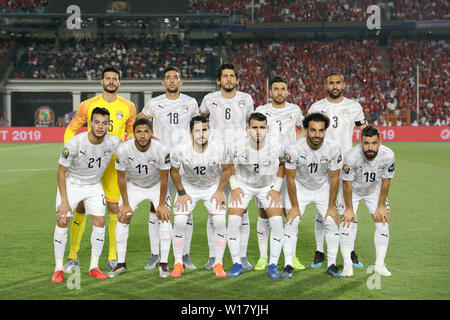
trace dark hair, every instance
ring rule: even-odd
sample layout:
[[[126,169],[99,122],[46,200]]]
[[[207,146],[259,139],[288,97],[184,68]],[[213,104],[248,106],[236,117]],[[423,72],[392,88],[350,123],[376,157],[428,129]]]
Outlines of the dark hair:
[[[166,73],[170,71],[176,71],[179,75],[181,79],[181,74],[180,70],[177,67],[173,66],[169,66],[165,68],[163,72],[165,78]]]
[[[102,79],[104,78],[104,74],[107,72],[113,72],[118,74],[118,77],[120,81],[120,77],[121,73],[119,69],[113,66],[109,66],[105,68],[102,72]]]
[[[331,76],[335,75],[339,75],[343,80],[345,79],[343,74],[336,70],[333,71],[329,74],[327,75],[326,80],[327,82],[327,79]]]
[[[209,127],[209,117],[203,116],[195,116],[191,119],[190,124],[190,129],[191,133],[193,129],[195,125],[195,124],[200,123],[207,123],[208,129]]]
[[[137,119],[133,124],[133,131],[135,130],[138,125],[145,125],[149,126],[150,130],[153,131],[153,127],[152,123],[149,119],[143,118],[139,118],[141,119]]]
[[[94,108],[91,114],[91,119],[89,120],[93,120],[94,115],[97,114],[108,116],[108,119],[110,116],[110,112],[105,108],[95,107],[97,108]]]
[[[229,69],[234,70],[235,74],[236,74],[236,78],[238,78],[238,74],[236,69],[233,64],[227,63],[225,63],[220,65],[217,71],[216,78],[218,80],[220,80],[222,73],[223,70],[225,69]]]
[[[257,112],[255,112],[251,114],[248,120],[248,124],[250,127],[251,120],[264,121],[265,121],[267,125],[267,118],[264,114]]]
[[[368,137],[372,137],[376,135],[379,139],[380,138],[380,134],[378,129],[376,127],[369,125],[371,126],[368,126],[363,129],[362,130],[361,141],[365,136]]]
[[[287,81],[284,77],[278,76],[274,76],[276,77],[271,78],[269,82],[269,89],[271,90],[273,82],[274,83],[281,82],[286,84],[287,87]]]
[[[304,118],[303,122],[303,126],[306,130],[309,126],[309,122],[311,121],[320,122],[324,122],[325,124],[325,129],[327,129],[329,127],[330,121],[329,117],[321,113],[311,113]]]

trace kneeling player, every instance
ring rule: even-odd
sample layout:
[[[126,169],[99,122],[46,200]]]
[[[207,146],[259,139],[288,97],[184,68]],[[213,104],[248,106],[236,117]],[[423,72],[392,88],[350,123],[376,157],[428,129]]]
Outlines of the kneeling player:
[[[280,193],[284,175],[283,147],[274,139],[265,139],[268,129],[266,116],[260,113],[252,113],[249,118],[247,128],[248,136],[231,146],[227,154],[227,159],[234,164],[235,174],[230,179],[231,192],[229,198],[228,244],[233,263],[232,269],[229,273],[228,277],[238,277],[242,272],[243,268],[241,263],[240,244],[240,228],[242,217],[246,210],[251,199],[255,196],[260,202],[268,215],[271,229],[270,248],[270,256],[268,268],[268,276],[275,279],[282,278],[276,269],[282,247],[283,231],[282,207]]]
[[[284,247],[286,262],[284,276],[291,277],[293,269],[291,264],[297,240],[298,226],[301,216],[309,203],[314,203],[325,224],[326,230],[325,237],[327,245],[328,268],[327,273],[336,278],[343,278],[336,265],[336,258],[339,246],[338,213],[335,204],[339,183],[339,176],[342,159],[341,150],[338,144],[332,140],[326,139],[325,134],[330,122],[328,117],[320,113],[312,113],[303,120],[303,126],[308,134],[304,137],[287,146],[285,154],[286,166],[286,177],[288,196],[284,199],[287,213],[286,217]]]
[[[156,213],[161,223],[159,233],[161,241],[161,259],[159,267],[160,277],[168,277],[170,274],[168,266],[168,257],[170,249],[171,239],[170,210],[169,211],[170,198],[167,194],[168,184],[168,177],[170,166],[170,153],[161,141],[152,139],[152,123],[147,119],[138,119],[133,126],[134,138],[121,144],[117,151],[116,164],[118,183],[121,195],[116,233],[118,263],[114,269],[108,273],[108,277],[115,277],[126,271],[126,254],[129,231],[129,224],[134,211],[143,200],[150,200],[156,208]]]
[[[341,249],[344,260],[344,265],[343,274],[347,276],[352,276],[353,272],[351,256],[351,249],[355,240],[350,235],[349,229],[356,218],[356,214],[360,200],[364,201],[375,223],[375,231],[374,240],[376,252],[375,272],[387,277],[391,275],[384,263],[389,241],[389,233],[390,211],[389,204],[387,198],[390,185],[390,180],[394,177],[395,165],[395,159],[394,152],[390,149],[381,145],[379,131],[375,127],[369,126],[362,130],[361,144],[354,147],[345,155],[343,170],[343,185],[345,205],[346,207],[341,218],[341,231],[340,235]]]
[[[93,228],[91,236],[91,261],[89,271],[89,275],[103,280],[108,277],[98,269],[98,263],[103,247],[105,232],[105,198],[101,182],[101,178],[104,172],[121,141],[119,137],[107,134],[109,126],[109,111],[104,108],[95,108],[92,112],[89,125],[91,130],[75,136],[67,142],[60,157],[57,176],[58,188],[56,200],[56,217],[57,223],[55,227],[54,237],[55,269],[52,282],[63,282],[63,262],[64,254],[67,241],[68,226],[72,212],[80,201],[83,201],[86,210],[86,214],[92,216]]]
[[[174,205],[174,229],[173,248],[175,260],[174,269],[170,276],[181,277],[183,270],[183,262],[182,258],[185,239],[185,233],[188,217],[192,215],[197,202],[202,200],[210,215],[214,226],[215,234],[215,261],[213,267],[216,276],[221,277],[227,276],[223,269],[223,257],[226,245],[226,199],[224,190],[231,174],[232,166],[224,164],[225,154],[225,146],[220,143],[209,143],[210,130],[208,117],[196,116],[190,120],[190,134],[192,139],[191,143],[177,145],[172,152],[171,161],[172,165],[171,176],[178,193]],[[181,176],[179,171],[182,166],[183,172]],[[223,170],[221,174],[221,165]]]

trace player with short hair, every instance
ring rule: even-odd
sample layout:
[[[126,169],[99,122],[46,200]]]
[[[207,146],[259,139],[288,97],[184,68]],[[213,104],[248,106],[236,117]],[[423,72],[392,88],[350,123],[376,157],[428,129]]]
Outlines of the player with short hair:
[[[86,209],[86,214],[92,217],[93,228],[91,236],[91,259],[89,271],[89,275],[102,280],[108,277],[98,269],[98,263],[103,247],[105,231],[105,197],[101,181],[104,172],[113,156],[116,149],[121,142],[119,137],[107,134],[108,128],[110,124],[109,113],[108,109],[96,107],[92,110],[89,123],[89,131],[77,135],[67,141],[60,156],[57,177],[58,188],[56,199],[56,223],[54,237],[55,271],[51,282],[63,282],[64,269],[63,264],[64,254],[67,241],[68,226],[72,212],[79,202],[83,202]]]
[[[307,136],[288,145],[285,150],[287,193],[289,194],[285,198],[285,206],[287,213],[285,227],[284,250],[286,261],[283,277],[291,278],[293,274],[292,260],[298,236],[298,225],[306,207],[310,203],[314,203],[317,211],[324,222],[326,229],[325,237],[327,245],[327,260],[328,264],[327,273],[336,278],[343,278],[336,265],[336,258],[339,247],[338,214],[335,203],[339,185],[339,175],[342,164],[341,150],[338,144],[334,141],[325,137],[330,121],[326,115],[319,113],[310,113],[303,121],[303,126],[307,132]]]
[[[183,141],[188,141],[189,133],[189,123],[193,116],[198,115],[198,103],[194,98],[180,92],[180,88],[183,83],[180,70],[174,66],[168,66],[164,71],[164,78],[161,82],[167,92],[151,99],[145,106],[137,118],[145,118],[153,120],[154,133],[171,151],[174,146]],[[151,250],[151,256],[145,269],[153,269],[159,262],[160,245],[159,230],[160,223],[153,207],[151,206],[148,225]],[[186,231],[186,239],[183,257],[183,262],[186,268],[191,269],[196,269],[189,255],[190,245],[192,239],[193,225],[192,216],[191,214]],[[169,194],[177,192],[169,176]]]
[[[350,237],[349,231],[349,226],[356,218],[356,214],[360,201],[364,201],[375,223],[375,229],[374,240],[376,253],[375,272],[387,277],[392,275],[385,266],[384,261],[388,247],[389,239],[390,207],[387,198],[390,186],[390,181],[394,177],[395,169],[395,156],[393,151],[385,146],[381,145],[379,130],[372,126],[368,126],[362,130],[361,143],[350,150],[344,157],[344,164],[342,169],[345,210],[341,216],[341,250],[344,260],[343,274],[346,276],[353,276],[353,269],[351,257],[351,250],[354,239]]]
[[[327,130],[327,138],[336,141],[340,146],[343,154],[349,151],[352,147],[353,127],[357,126],[362,130],[367,125],[361,105],[357,102],[351,99],[346,98],[343,94],[346,86],[344,76],[335,70],[326,77],[325,86],[327,93],[327,97],[312,104],[308,112],[309,114],[319,112],[328,116],[330,120],[330,126]],[[319,214],[316,213],[315,231],[316,245],[316,250],[314,260],[310,267],[317,268],[321,267],[325,257],[323,248],[325,232],[325,226]],[[342,194],[342,179],[341,177],[337,199],[337,206],[340,214],[342,214],[344,207],[344,200]],[[354,266],[363,268],[353,247],[351,255]],[[357,222],[353,221],[351,229],[352,238],[356,238],[357,228]]]
[[[225,63],[219,66],[216,76],[216,81],[221,90],[206,94],[199,109],[201,115],[205,116],[209,115],[211,131],[211,138],[226,144],[233,140],[240,139],[246,135],[246,127],[248,119],[254,108],[253,100],[250,95],[236,89],[239,82],[238,73],[234,65],[229,63]],[[241,259],[244,269],[249,270],[254,268],[247,260],[246,255],[250,230],[250,223],[247,212],[242,217],[241,234]],[[209,258],[204,268],[208,270],[213,270],[215,249],[214,246],[214,236],[215,230],[210,216],[207,223],[207,234],[209,250]]]
[[[248,208],[248,204],[254,196],[258,199],[268,215],[271,228],[270,249],[270,255],[269,264],[267,268],[269,277],[275,279],[282,278],[276,269],[283,243],[283,228],[282,207],[280,192],[284,175],[284,146],[277,140],[267,136],[268,129],[266,116],[260,113],[252,113],[249,118],[247,128],[248,136],[230,145],[227,154],[227,158],[234,166],[234,175],[230,177],[230,184],[231,190],[228,202],[229,215],[228,226],[228,244],[233,263],[233,266],[227,277],[238,277],[243,271],[240,250],[240,229],[242,217]]]
[[[125,139],[125,130],[132,138],[132,126],[136,116],[136,108],[132,102],[118,95],[117,92],[120,85],[120,70],[113,66],[103,68],[101,83],[103,87],[103,93],[99,95],[84,101],[80,104],[74,117],[69,124],[64,135],[64,143],[77,134],[77,132],[84,124],[88,123],[94,108],[99,107],[106,108],[110,113],[110,121],[108,133],[118,136],[123,140]],[[102,183],[108,210],[109,252],[107,266],[111,270],[117,262],[115,232],[117,220],[118,204],[120,193],[117,183],[117,175],[114,165],[114,161],[111,161],[106,169],[102,178]],[[86,225],[86,218],[82,201],[77,207],[71,227],[70,236],[70,250],[68,259],[64,267],[66,272],[70,272],[74,268],[79,265],[78,258],[78,252],[80,248],[81,239]]]
[[[232,165],[224,163],[226,152],[225,146],[220,143],[215,143],[209,140],[210,131],[208,118],[203,116],[194,116],[190,123],[190,134],[192,139],[190,143],[179,144],[173,149],[171,157],[172,166],[171,171],[172,179],[178,191],[174,204],[174,228],[173,249],[175,260],[174,269],[170,276],[181,277],[183,270],[182,252],[185,238],[184,234],[189,215],[192,215],[197,202],[202,200],[214,224],[215,234],[215,262],[213,268],[216,276],[221,277],[227,276],[223,269],[223,264],[222,260],[226,245],[226,198],[224,191],[232,171]]]
[[[286,101],[289,95],[288,88],[288,84],[286,79],[279,76],[275,76],[269,80],[269,94],[272,100],[271,102],[256,108],[254,112],[259,112],[263,114],[267,117],[268,125],[271,129],[269,134],[279,140],[282,144],[286,145],[305,135],[302,123],[304,117],[298,105]],[[270,229],[269,219],[258,201],[257,200],[256,205],[259,209],[257,225],[258,246],[260,253],[260,258],[255,266],[255,270],[263,270],[268,266],[267,253],[267,248]],[[306,269],[300,262],[298,258],[294,256],[294,268],[299,270]],[[286,191],[286,185],[283,181],[282,190],[282,196]]]
[[[129,225],[134,212],[142,201],[149,200],[156,208],[156,213],[161,223],[160,229],[161,249],[161,261],[159,265],[159,273],[161,277],[168,277],[170,273],[168,265],[168,257],[170,249],[171,239],[170,216],[170,197],[167,193],[168,187],[168,178],[170,167],[170,153],[167,147],[160,141],[152,139],[152,123],[147,119],[140,118],[133,124],[134,138],[122,143],[117,150],[117,154],[115,166],[117,171],[119,188],[121,193],[119,204],[118,222],[116,232],[118,263],[114,269],[108,273],[108,277],[115,277],[126,272],[126,255],[129,232]]]

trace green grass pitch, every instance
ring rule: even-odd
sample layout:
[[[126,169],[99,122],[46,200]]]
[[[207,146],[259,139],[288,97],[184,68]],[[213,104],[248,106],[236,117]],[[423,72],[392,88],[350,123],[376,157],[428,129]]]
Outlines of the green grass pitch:
[[[201,205],[194,211],[194,234],[191,247],[191,255],[199,270],[187,270],[181,278],[160,278],[157,270],[143,270],[150,253],[147,223],[149,202],[142,203],[136,213],[131,225],[127,257],[128,272],[118,278],[102,280],[93,279],[87,275],[90,259],[90,243],[91,223],[89,219],[80,249],[81,273],[80,289],[68,289],[66,283],[56,284],[51,282],[54,267],[53,236],[55,221],[56,167],[62,144],[0,144],[0,266],[0,299],[154,299],[175,300],[192,299],[196,300],[221,299],[227,300],[304,299],[450,299],[450,170],[450,143],[390,143],[386,145],[396,152],[396,175],[392,182],[389,197],[392,213],[390,232],[391,236],[386,263],[393,276],[389,278],[381,278],[379,289],[369,289],[367,267],[374,264],[375,254],[373,239],[374,225],[364,205],[359,206],[358,218],[359,224],[356,249],[365,269],[354,268],[354,277],[343,279],[333,279],[325,274],[325,267],[316,270],[309,267],[315,250],[314,231],[314,206],[309,206],[300,224],[297,255],[307,268],[303,271],[296,271],[292,280],[270,280],[265,271],[248,271],[236,279],[216,278],[212,272],[201,269],[207,260],[206,222],[207,216],[205,208]],[[253,202],[250,208],[251,231],[248,249],[249,262],[255,264],[259,255],[256,234],[256,220],[257,214]],[[108,249],[107,233],[103,253],[100,262],[101,270],[107,271],[105,267]],[[231,269],[231,260],[227,248],[224,259],[225,272]],[[342,258],[339,251],[337,263],[342,267]],[[279,270],[283,267],[284,259],[283,254],[280,259]],[[172,250],[168,262],[173,266]]]

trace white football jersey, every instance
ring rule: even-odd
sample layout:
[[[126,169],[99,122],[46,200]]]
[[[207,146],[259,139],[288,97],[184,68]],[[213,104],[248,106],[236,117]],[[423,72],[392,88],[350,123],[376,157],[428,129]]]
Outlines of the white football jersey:
[[[217,143],[211,140],[209,141],[207,149],[202,153],[195,151],[191,140],[190,142],[177,145],[172,151],[171,156],[172,167],[181,168],[180,172],[183,183],[187,183],[200,189],[207,189],[220,181],[222,170],[221,164],[224,164],[226,152],[225,146],[220,142]]]
[[[186,140],[189,136],[189,124],[193,116],[199,115],[197,100],[185,94],[180,93],[179,98],[174,100],[167,98],[166,94],[163,94],[151,99],[145,106],[141,113],[152,118],[154,134],[157,137],[170,149],[182,141]]]
[[[237,90],[235,97],[230,99],[223,98],[221,91],[217,91],[207,94],[204,98],[199,109],[201,113],[209,114],[211,133],[216,139],[227,141],[231,140],[235,136],[241,136],[246,135],[247,118],[250,116],[254,109],[253,98],[248,94]]]
[[[228,146],[227,155],[227,162],[234,164],[236,178],[238,183],[243,183],[248,186],[255,188],[263,188],[271,185],[277,174],[280,162],[284,162],[284,146],[277,139],[268,137],[263,148],[259,150],[252,148],[249,143],[249,137],[232,143]]]
[[[342,178],[346,181],[353,181],[352,186],[353,191],[362,196],[371,194],[375,191],[378,191],[381,186],[381,179],[394,177],[395,169],[395,156],[393,151],[387,147],[382,145],[379,148],[376,158],[369,162],[365,157],[360,144],[358,144],[349,151],[344,157],[344,163],[342,169]]]
[[[325,98],[312,104],[309,109],[308,114],[320,112],[326,115],[330,118],[330,125],[326,132],[326,136],[339,144],[343,153],[348,152],[352,147],[352,139],[354,126],[361,126],[366,122],[364,116],[363,110],[360,104],[353,100],[344,97],[343,101],[339,103],[330,103],[327,98]]]
[[[89,142],[88,137],[89,131],[87,131],[76,135],[67,141],[61,154],[58,163],[68,168],[66,177],[76,184],[83,185],[87,185],[99,183],[104,172],[122,140],[118,136],[106,134],[102,143],[95,145]]]
[[[311,149],[307,143],[306,137],[303,137],[285,147],[285,163],[286,169],[292,170],[296,170],[295,182],[309,190],[317,190],[325,183],[329,181],[329,170],[333,171],[341,169],[342,163],[342,156],[340,147],[335,141],[325,138],[321,147],[317,150]]]
[[[270,134],[276,137],[281,141],[282,141],[286,144],[290,143],[296,140],[296,127],[301,127],[304,117],[298,105],[286,102],[285,107],[281,108],[277,108],[273,107],[272,103],[265,104],[260,106],[255,109],[255,112],[259,112],[263,114],[267,117],[268,121],[269,130]]]
[[[127,180],[143,188],[148,188],[160,182],[160,170],[169,170],[171,166],[170,161],[170,152],[166,146],[160,141],[152,139],[149,149],[144,152],[138,150],[135,145],[135,139],[131,139],[123,143],[118,147],[115,163],[115,168],[120,171],[126,171]]]

